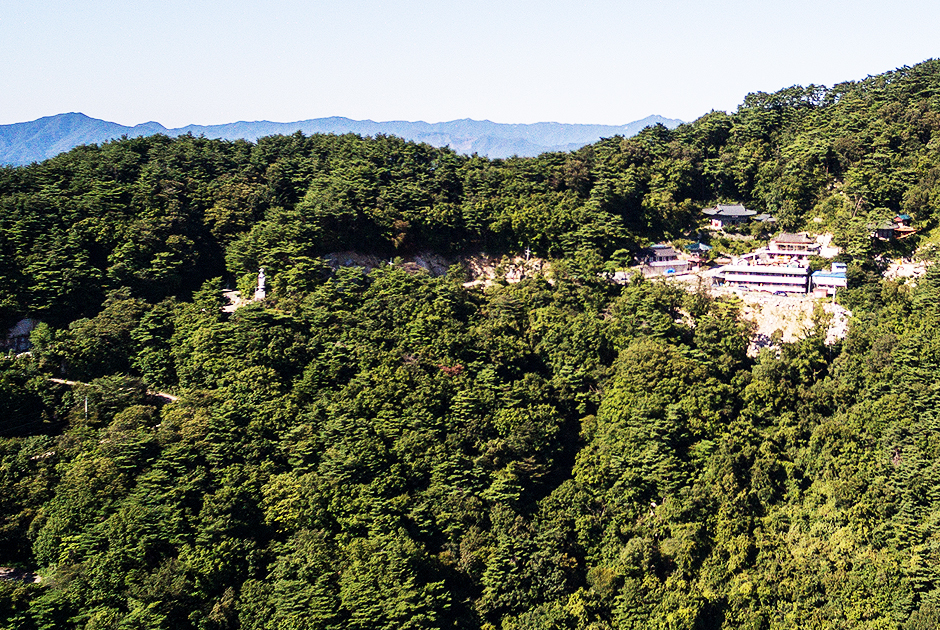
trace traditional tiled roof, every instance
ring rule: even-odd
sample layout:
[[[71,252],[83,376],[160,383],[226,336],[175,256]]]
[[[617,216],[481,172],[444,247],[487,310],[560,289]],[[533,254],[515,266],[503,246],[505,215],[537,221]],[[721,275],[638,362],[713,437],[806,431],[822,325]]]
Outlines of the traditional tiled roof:
[[[652,246],[648,250],[651,256],[659,257],[672,258],[677,257],[678,253],[668,244],[661,243]]]
[[[793,244],[805,244],[807,245],[815,243],[815,240],[802,233],[796,234],[786,233],[782,233],[773,239],[773,242]]]
[[[757,215],[756,211],[748,210],[741,204],[719,204],[714,208],[710,208],[703,210],[703,213],[709,216],[716,217],[747,217]]]
[[[37,320],[29,318],[24,318],[15,324],[8,332],[8,338],[21,337],[29,335],[36,326],[38,322]]]

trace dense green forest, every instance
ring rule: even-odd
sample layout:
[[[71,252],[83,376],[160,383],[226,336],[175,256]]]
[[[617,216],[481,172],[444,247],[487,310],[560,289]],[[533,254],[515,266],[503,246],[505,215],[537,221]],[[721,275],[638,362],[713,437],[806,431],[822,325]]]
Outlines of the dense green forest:
[[[712,112],[675,130],[652,126],[633,138],[613,137],[574,152],[495,161],[386,137],[276,135],[252,143],[155,136],[81,147],[37,165],[0,169],[0,326],[38,317],[30,355],[0,357],[0,565],[40,575],[42,581],[0,580],[0,628],[333,629],[465,628],[470,629],[932,629],[940,626],[940,266],[912,284],[881,279],[881,251],[869,238],[870,222],[904,211],[921,230],[905,249],[929,258],[940,215],[940,62],[932,61],[856,82],[749,94],[735,113]],[[802,340],[747,356],[751,326],[739,317],[739,302],[644,279],[612,285],[602,271],[652,241],[696,236],[703,206],[733,200],[775,215],[782,229],[832,230],[851,265],[851,286],[838,298],[855,313],[846,339],[826,346],[824,314]],[[437,278],[394,261],[416,252],[516,254],[527,248],[553,262],[544,275],[466,289],[467,269],[457,264]],[[223,314],[221,288],[249,289],[260,266],[269,277],[268,298]],[[329,266],[322,256],[341,250],[375,253],[392,262],[373,270]]]

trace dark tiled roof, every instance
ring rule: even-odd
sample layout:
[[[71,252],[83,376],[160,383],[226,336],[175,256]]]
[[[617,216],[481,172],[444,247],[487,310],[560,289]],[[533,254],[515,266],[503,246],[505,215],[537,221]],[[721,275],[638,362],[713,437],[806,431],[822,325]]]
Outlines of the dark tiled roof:
[[[702,211],[707,215],[715,217],[743,217],[757,215],[756,211],[748,210],[741,204],[725,205],[727,204],[719,204],[714,208],[709,208]]]
[[[648,255],[658,257],[664,257],[668,258],[673,257],[677,257],[678,253],[668,244],[661,243],[652,246],[648,250]]]
[[[15,324],[8,332],[8,337],[20,337],[29,335],[36,327],[38,320],[28,318],[24,318]]]

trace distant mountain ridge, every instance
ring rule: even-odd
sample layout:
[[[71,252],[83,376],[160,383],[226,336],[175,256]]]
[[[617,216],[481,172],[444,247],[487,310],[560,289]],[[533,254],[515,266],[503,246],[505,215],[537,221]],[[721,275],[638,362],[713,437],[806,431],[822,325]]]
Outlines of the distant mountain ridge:
[[[254,141],[261,137],[278,134],[350,133],[372,136],[379,134],[393,135],[438,147],[449,146],[457,152],[468,154],[476,153],[493,158],[537,155],[544,152],[573,150],[607,137],[616,135],[631,136],[650,125],[662,124],[669,128],[677,127],[682,121],[655,115],[623,125],[568,124],[551,122],[528,124],[509,124],[463,119],[437,123],[398,121],[379,122],[354,120],[342,117],[320,118],[288,123],[279,123],[266,121],[240,122],[217,125],[191,125],[171,130],[156,122],[143,123],[132,127],[93,118],[81,113],[68,113],[41,118],[34,121],[0,126],[0,165],[21,165],[44,160],[83,144],[100,143],[125,136],[131,137],[146,136],[161,133],[173,137],[189,133],[218,139]]]

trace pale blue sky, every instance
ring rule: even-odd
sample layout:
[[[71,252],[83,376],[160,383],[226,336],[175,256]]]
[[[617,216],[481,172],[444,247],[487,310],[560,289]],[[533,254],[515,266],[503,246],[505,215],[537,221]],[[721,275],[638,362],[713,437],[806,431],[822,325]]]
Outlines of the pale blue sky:
[[[130,125],[153,120],[170,127],[252,120],[291,121],[336,115],[358,119],[442,121],[465,117],[505,122],[625,123],[653,114],[692,120],[713,108],[732,112],[750,90],[772,91],[795,84],[826,84],[858,79],[940,55],[940,2],[676,0],[654,2],[490,0],[458,3],[424,0],[221,1],[203,0],[0,0],[0,125],[71,111]]]

